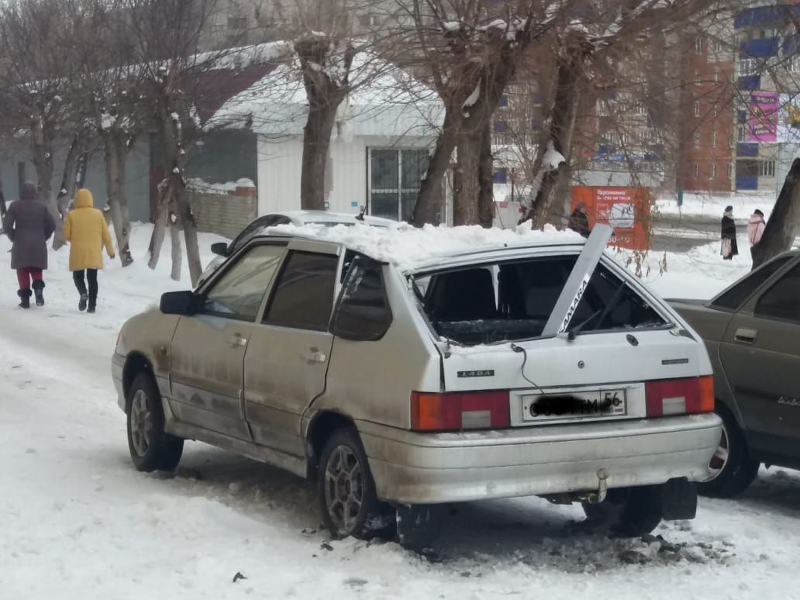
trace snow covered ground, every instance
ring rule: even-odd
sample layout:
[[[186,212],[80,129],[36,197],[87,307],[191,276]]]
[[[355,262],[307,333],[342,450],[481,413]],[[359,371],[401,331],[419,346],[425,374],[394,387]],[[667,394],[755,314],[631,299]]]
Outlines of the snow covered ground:
[[[581,529],[579,508],[553,506],[538,498],[476,503],[459,507],[448,517],[434,558],[420,557],[392,543],[367,543],[355,540],[329,541],[321,527],[312,486],[282,471],[197,443],[188,443],[181,466],[173,476],[138,474],[129,463],[124,416],[117,407],[108,367],[118,328],[127,317],[156,301],[161,292],[187,287],[169,280],[168,247],[156,273],[145,267],[149,226],[136,226],[132,244],[136,264],[124,270],[116,263],[101,274],[97,315],[77,313],[77,297],[67,270],[67,250],[51,254],[51,269],[46,272],[46,306],[25,311],[16,308],[16,280],[5,259],[0,265],[0,500],[0,599],[62,599],[163,597],[200,599],[245,598],[545,598],[551,600],[593,597],[619,600],[649,598],[799,598],[795,575],[800,517],[800,473],[783,469],[762,470],[759,480],[737,501],[701,499],[696,521],[660,525],[652,540],[613,541]],[[715,243],[687,255],[667,255],[667,275],[656,278],[655,256],[647,281],[664,296],[701,296],[713,294],[750,268],[745,259],[722,263]],[[8,239],[0,236],[0,256],[7,257]],[[206,252],[214,236],[202,235],[202,251]]]
[[[734,207],[733,213],[736,219],[746,221],[755,209],[760,209],[768,220],[777,197],[776,193],[747,195],[749,194],[719,195],[685,192],[683,199],[683,205],[679,208],[675,195],[659,197],[656,201],[656,209],[662,216],[707,217],[721,219],[725,207],[729,205]]]

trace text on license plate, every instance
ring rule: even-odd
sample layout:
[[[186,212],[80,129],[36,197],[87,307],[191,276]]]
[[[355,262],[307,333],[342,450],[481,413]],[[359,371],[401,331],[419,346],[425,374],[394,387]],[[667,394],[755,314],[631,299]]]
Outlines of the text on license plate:
[[[573,418],[609,417],[626,415],[626,393],[624,389],[606,389],[604,390],[588,390],[577,392],[526,395],[522,396],[522,407],[523,419],[527,421]]]

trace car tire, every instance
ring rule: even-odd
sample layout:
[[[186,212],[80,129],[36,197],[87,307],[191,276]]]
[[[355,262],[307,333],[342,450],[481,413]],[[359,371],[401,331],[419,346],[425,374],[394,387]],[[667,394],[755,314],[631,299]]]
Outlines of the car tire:
[[[609,534],[615,537],[640,537],[652,532],[662,520],[660,486],[641,486],[637,487],[610,490],[606,500],[598,504],[583,503],[583,508],[588,522],[593,526],[607,530]]]
[[[712,497],[725,498],[733,497],[741,493],[750,485],[757,475],[760,462],[750,457],[750,453],[743,433],[739,427],[733,415],[725,406],[717,405],[716,412],[723,421],[723,430],[719,446],[708,467],[716,473],[712,478],[704,482],[698,483],[698,492],[703,495]]]
[[[142,372],[136,375],[128,392],[127,429],[128,444],[132,461],[137,470],[147,472],[158,470],[171,471],[176,468],[181,458],[184,440],[166,433],[164,429],[164,415],[158,388],[149,373]]]
[[[362,539],[370,539],[383,533],[387,528],[392,526],[393,514],[387,515],[386,506],[377,499],[374,483],[364,449],[356,431],[350,427],[335,431],[326,442],[321,453],[318,474],[318,494],[323,521],[331,536],[336,539],[352,536]]]

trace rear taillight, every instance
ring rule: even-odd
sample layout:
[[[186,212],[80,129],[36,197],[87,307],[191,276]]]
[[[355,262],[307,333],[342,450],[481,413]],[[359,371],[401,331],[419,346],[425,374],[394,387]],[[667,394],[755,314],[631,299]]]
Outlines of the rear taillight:
[[[714,389],[712,375],[703,377],[674,379],[646,382],[645,387],[647,416],[651,417],[710,412],[714,411]]]
[[[425,392],[411,392],[411,429],[418,431],[444,431],[506,428],[510,426],[509,391],[468,392],[429,393]]]

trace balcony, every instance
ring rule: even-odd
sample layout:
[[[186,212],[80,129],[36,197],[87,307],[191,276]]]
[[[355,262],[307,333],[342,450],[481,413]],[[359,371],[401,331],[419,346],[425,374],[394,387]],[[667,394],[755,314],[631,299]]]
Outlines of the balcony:
[[[770,37],[741,42],[740,47],[741,58],[767,58],[777,56],[780,48],[780,40],[776,37]]]
[[[757,157],[759,153],[759,147],[758,143],[737,143],[736,152],[738,157]]]
[[[738,78],[737,83],[738,89],[743,90],[756,90],[760,89],[761,79],[759,75],[752,75],[748,76],[743,76]]]

